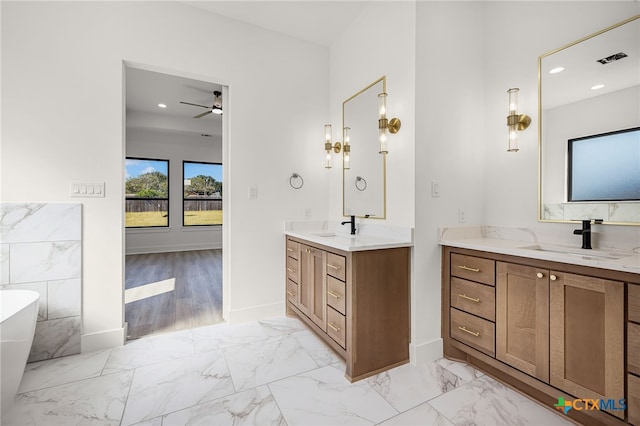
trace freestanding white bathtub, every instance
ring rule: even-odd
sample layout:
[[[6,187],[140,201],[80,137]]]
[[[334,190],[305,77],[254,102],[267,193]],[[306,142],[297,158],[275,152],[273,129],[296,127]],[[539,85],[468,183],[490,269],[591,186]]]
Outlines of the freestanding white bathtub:
[[[0,290],[0,378],[1,385],[0,416],[4,414],[13,406],[16,394],[19,387],[33,341],[37,319],[39,294],[35,291],[25,290]]]

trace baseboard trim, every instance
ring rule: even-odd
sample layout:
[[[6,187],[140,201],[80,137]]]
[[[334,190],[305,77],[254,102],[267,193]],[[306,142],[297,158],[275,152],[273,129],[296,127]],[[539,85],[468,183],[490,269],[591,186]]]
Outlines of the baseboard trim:
[[[123,345],[126,338],[126,325],[124,327],[116,329],[93,333],[83,334],[81,337],[81,353],[87,353],[107,349]]]
[[[285,302],[279,302],[277,303],[262,305],[239,309],[232,309],[230,310],[226,319],[229,323],[236,323],[259,320],[274,317],[285,315]]]
[[[427,342],[419,344],[410,343],[410,360],[412,365],[420,365],[441,358],[443,355],[443,338],[438,338]]]
[[[199,250],[222,249],[222,243],[200,244],[193,244],[171,245],[159,246],[137,247],[126,247],[126,255],[139,254],[166,253],[170,252],[191,251]]]

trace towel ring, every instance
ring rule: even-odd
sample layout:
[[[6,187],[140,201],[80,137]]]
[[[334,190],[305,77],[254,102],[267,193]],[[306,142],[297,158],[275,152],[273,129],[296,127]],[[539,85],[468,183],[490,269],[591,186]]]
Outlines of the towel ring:
[[[360,190],[358,191],[362,191],[366,190],[367,186],[367,183],[365,179],[360,176],[357,176],[356,178],[355,185],[356,189]],[[364,183],[359,183],[362,182]]]
[[[289,181],[290,186],[295,189],[299,189],[303,187],[304,183],[304,181],[302,177],[297,173],[293,173],[290,178]],[[299,180],[299,185],[295,185],[294,182],[294,180]]]

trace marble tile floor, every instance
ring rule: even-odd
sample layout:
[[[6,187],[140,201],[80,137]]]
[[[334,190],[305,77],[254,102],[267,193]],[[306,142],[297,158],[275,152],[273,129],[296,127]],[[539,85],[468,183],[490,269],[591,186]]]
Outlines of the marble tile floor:
[[[417,367],[408,364],[352,384],[344,378],[344,364],[327,346],[297,319],[284,317],[243,324],[220,324],[139,339],[117,348],[28,364],[14,407],[3,416],[1,425],[129,425],[152,426],[185,425],[463,425],[572,425],[562,415],[527,398],[467,365],[443,359]]]

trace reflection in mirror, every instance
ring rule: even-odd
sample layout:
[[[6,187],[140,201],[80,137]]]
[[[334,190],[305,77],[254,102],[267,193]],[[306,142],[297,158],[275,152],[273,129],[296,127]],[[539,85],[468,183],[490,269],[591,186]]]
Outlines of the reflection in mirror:
[[[378,94],[386,91],[386,78],[382,77],[344,102],[343,107],[343,128],[349,128],[350,157],[349,169],[343,167],[343,215],[384,219],[386,215],[385,155],[379,154],[378,127]]]
[[[640,133],[621,131],[640,127],[640,14],[618,24],[539,57],[538,63],[539,87],[539,221],[565,221],[600,218],[607,223],[640,225],[640,198],[619,196],[620,178],[626,184],[640,176]],[[571,173],[571,166],[576,170],[578,159],[568,148],[582,140],[581,147],[599,143],[600,155],[588,150],[588,169],[592,166],[594,173],[604,173],[599,180],[618,181],[597,195],[578,199],[571,194],[572,188],[594,185],[582,180],[581,176],[593,177],[593,173]],[[604,166],[615,157],[613,138],[601,138],[601,134],[627,134],[625,145],[626,171],[622,173],[623,165],[620,161]]]

